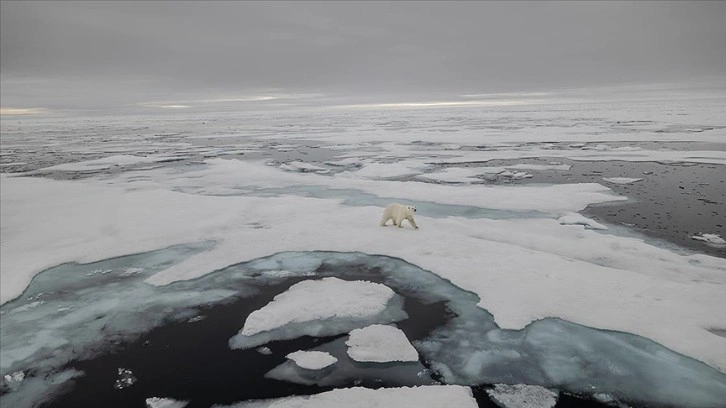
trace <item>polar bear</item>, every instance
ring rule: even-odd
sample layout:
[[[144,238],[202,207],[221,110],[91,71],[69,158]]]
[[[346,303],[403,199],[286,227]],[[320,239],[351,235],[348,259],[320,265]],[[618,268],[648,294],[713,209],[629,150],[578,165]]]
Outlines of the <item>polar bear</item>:
[[[416,211],[416,207],[403,205],[398,203],[392,203],[386,207],[380,225],[384,227],[388,220],[393,220],[393,224],[402,229],[402,222],[405,218],[413,227],[417,229],[419,228],[416,223],[413,215]]]

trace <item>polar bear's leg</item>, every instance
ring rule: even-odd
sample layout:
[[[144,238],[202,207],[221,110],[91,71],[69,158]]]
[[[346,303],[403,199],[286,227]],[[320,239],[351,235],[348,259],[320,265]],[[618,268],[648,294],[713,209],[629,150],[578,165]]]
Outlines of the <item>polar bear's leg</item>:
[[[395,225],[396,225],[400,228],[402,228],[402,222],[404,219],[404,217],[402,216],[398,216],[395,221]]]
[[[389,216],[384,216],[381,221],[380,224],[380,226],[385,226],[386,222],[390,219],[392,218]]]
[[[414,228],[417,229],[419,228],[415,222],[414,218],[415,217],[411,216],[407,218],[407,219]]]

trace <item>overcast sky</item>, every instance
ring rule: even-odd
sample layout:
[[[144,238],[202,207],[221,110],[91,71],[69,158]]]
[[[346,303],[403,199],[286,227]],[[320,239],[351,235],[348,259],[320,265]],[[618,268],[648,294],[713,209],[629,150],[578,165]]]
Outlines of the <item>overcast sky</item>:
[[[410,101],[451,99],[463,95],[514,92],[539,92],[570,88],[603,87],[627,84],[682,83],[726,77],[726,2],[623,1],[617,2],[393,2],[200,2],[15,2],[2,0],[0,18],[0,73],[3,107],[60,109],[67,108],[118,108],[132,106],[184,107],[223,101],[243,104],[293,101],[297,100]]]

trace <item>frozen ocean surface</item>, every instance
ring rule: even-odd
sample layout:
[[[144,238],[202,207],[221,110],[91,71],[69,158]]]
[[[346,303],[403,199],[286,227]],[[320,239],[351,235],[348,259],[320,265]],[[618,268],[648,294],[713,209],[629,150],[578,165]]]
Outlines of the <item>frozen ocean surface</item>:
[[[93,400],[143,407],[150,398],[208,406],[340,390],[335,398],[349,399],[349,387],[367,386],[374,397],[425,401],[429,386],[444,384],[464,385],[463,401],[474,404],[469,386],[504,392],[516,401],[538,385],[558,394],[639,406],[719,407],[726,395],[726,295],[726,254],[716,237],[725,236],[723,171],[726,164],[725,100],[713,100],[466,109],[281,111],[197,116],[2,119],[0,326],[0,402],[14,406],[72,406]],[[418,354],[417,361],[359,362],[349,357],[348,337],[373,323],[399,328]],[[643,223],[638,212],[649,210],[645,198],[672,195],[663,179],[688,180],[691,174],[701,177],[677,188],[685,216],[664,217],[659,224]],[[382,207],[393,201],[416,205],[418,230],[378,227]],[[338,362],[318,370],[304,369],[285,357],[295,351],[327,353]],[[384,297],[361,295],[367,302],[353,303],[357,292],[319,286],[332,281],[344,285],[364,282]],[[250,343],[236,349],[234,341],[254,321],[262,322]],[[297,293],[287,307],[274,307],[277,297],[296,292],[297,284],[309,289]],[[281,405],[324,401],[322,396],[273,402]],[[234,385],[232,373],[250,375],[250,387]],[[205,387],[208,376],[223,385],[218,396]],[[414,387],[398,394],[387,387]],[[351,306],[351,314],[330,314]],[[196,357],[182,357],[192,347]]]

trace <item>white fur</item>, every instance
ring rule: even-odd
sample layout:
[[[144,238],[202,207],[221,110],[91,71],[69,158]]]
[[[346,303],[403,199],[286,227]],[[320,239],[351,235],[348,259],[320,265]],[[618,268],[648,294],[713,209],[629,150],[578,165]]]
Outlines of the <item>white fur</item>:
[[[393,203],[386,206],[380,225],[384,227],[388,220],[393,220],[393,224],[402,229],[402,223],[404,219],[409,221],[409,222],[414,228],[418,229],[413,215],[416,210],[415,206],[408,206],[397,203]]]

